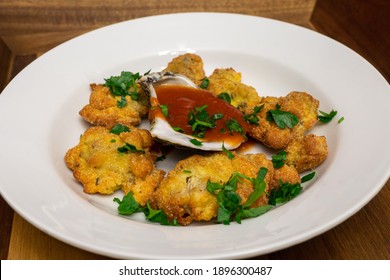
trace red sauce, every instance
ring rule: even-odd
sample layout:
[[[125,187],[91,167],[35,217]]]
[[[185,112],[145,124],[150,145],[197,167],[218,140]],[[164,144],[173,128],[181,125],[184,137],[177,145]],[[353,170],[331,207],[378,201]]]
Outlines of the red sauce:
[[[150,111],[151,117],[165,118],[172,127],[179,127],[187,134],[192,135],[193,133],[191,127],[188,123],[189,119],[189,113],[197,107],[200,107],[207,104],[207,108],[205,109],[210,116],[217,114],[223,114],[223,117],[215,122],[215,127],[206,130],[204,138],[204,141],[224,141],[225,143],[236,144],[240,143],[246,140],[244,136],[237,132],[231,133],[225,123],[231,119],[235,119],[246,132],[248,129],[248,124],[245,122],[243,114],[236,108],[225,101],[217,97],[213,94],[205,90],[193,88],[185,86],[171,85],[163,85],[155,88],[158,100],[151,98],[152,110]],[[163,116],[161,109],[158,105],[168,105],[168,117]]]

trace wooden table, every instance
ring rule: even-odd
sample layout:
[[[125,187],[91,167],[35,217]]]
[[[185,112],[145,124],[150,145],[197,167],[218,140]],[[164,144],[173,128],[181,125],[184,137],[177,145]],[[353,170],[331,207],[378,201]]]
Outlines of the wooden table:
[[[259,0],[220,0],[216,1],[202,0],[197,1],[175,0],[162,1],[158,0],[107,1],[103,0],[94,1],[90,0],[66,1],[53,0],[27,1],[2,0],[0,4],[0,91],[24,67],[46,51],[66,40],[101,26],[120,21],[151,15],[181,12],[224,12],[248,14],[277,19],[313,29],[332,37],[352,48],[372,63],[384,76],[389,82],[390,78],[389,28],[390,4],[388,0]],[[256,257],[257,259],[390,259],[390,179],[376,197],[357,213],[341,224],[323,234],[301,244],[269,254]],[[0,251],[1,259],[105,259],[106,257],[84,251],[61,242],[47,235],[30,224],[12,210],[0,196]]]

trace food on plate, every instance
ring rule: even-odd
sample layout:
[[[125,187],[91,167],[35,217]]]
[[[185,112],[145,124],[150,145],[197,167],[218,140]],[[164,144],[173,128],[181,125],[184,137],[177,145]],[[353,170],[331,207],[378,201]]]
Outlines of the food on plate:
[[[309,134],[302,137],[295,139],[291,141],[286,149],[286,163],[295,167],[300,173],[309,170],[311,170],[320,165],[327,157],[328,153],[328,149],[326,139],[324,136],[317,136],[313,134]]]
[[[304,92],[290,92],[287,96],[281,97],[264,97],[258,105],[252,109],[253,116],[257,117],[257,122],[253,123],[249,132],[249,135],[258,140],[267,146],[274,149],[285,149],[292,140],[298,137],[301,137],[317,123],[317,118],[319,102],[310,95]]]
[[[148,110],[147,100],[144,94],[137,85],[116,91],[113,82],[110,83],[106,82],[106,84],[91,84],[90,86],[92,91],[89,100],[89,104],[85,105],[79,113],[86,121],[94,125],[103,126],[110,128],[117,124],[121,124],[127,126],[139,125],[141,123],[141,119],[147,114]],[[122,73],[122,75],[117,77],[110,77],[109,81],[116,79],[118,83],[121,83],[121,77],[127,75]]]
[[[231,104],[243,112],[249,112],[253,108],[260,102],[260,98],[255,88],[252,87],[241,82],[241,73],[237,72],[232,68],[225,68],[223,69],[215,69],[213,73],[208,77],[209,83],[208,87],[206,89],[216,95],[221,97],[228,96],[229,102]]]
[[[116,198],[119,213],[125,215],[143,211],[147,220],[167,225],[188,225],[195,221],[216,221],[224,224],[261,215],[274,206],[288,201],[297,196],[302,190],[301,184],[313,178],[315,171],[300,178],[301,172],[312,171],[326,160],[328,153],[326,137],[307,133],[319,122],[330,122],[337,112],[332,110],[329,114],[319,110],[319,101],[307,92],[292,91],[284,97],[259,96],[255,88],[242,82],[241,74],[232,68],[216,68],[208,78],[205,74],[202,58],[194,53],[176,56],[161,72],[136,73],[124,71],[119,75],[105,79],[105,84],[91,84],[90,103],[80,110],[80,115],[93,126],[87,129],[76,146],[70,149],[65,156],[66,165],[73,171],[74,176],[83,186],[86,193],[111,194],[121,189],[124,194],[123,200]],[[188,148],[193,154],[175,164],[167,173],[157,168],[156,160],[170,157],[169,153],[159,157],[166,145],[176,148]],[[273,156],[237,149],[250,138],[258,144],[265,145]],[[149,130],[136,128],[147,115],[149,119]]]
[[[195,54],[188,53],[181,55],[174,58],[169,62],[167,66],[162,72],[170,72],[176,74],[180,74],[185,76],[191,80],[195,84],[199,86],[202,82],[205,77],[204,64],[201,57]]]
[[[176,219],[180,225],[187,225],[194,221],[208,221],[218,216],[219,208],[221,203],[215,194],[207,189],[210,185],[215,184],[224,185],[230,181],[230,188],[232,185],[232,177],[236,182],[236,188],[235,192],[237,201],[236,207],[244,205],[255,190],[255,183],[250,179],[258,177],[259,171],[262,167],[265,172],[264,181],[264,189],[258,195],[250,204],[247,208],[255,208],[268,205],[268,195],[272,189],[279,186],[279,180],[293,184],[300,183],[300,178],[298,173],[294,168],[284,165],[283,170],[275,172],[272,162],[262,154],[233,155],[231,159],[225,152],[219,152],[206,155],[194,155],[179,162],[167,175],[162,181],[160,185],[152,196],[151,200],[151,204],[154,208],[163,210],[170,220]],[[235,194],[227,194],[224,200],[230,200],[230,196]],[[262,182],[256,182],[257,185]]]
[[[238,109],[211,93],[199,88],[184,76],[167,72],[156,72],[144,76],[139,81],[144,91],[150,100],[150,104],[149,119],[151,124],[150,129],[152,136],[166,143],[207,151],[222,151],[223,147],[229,150],[235,149],[247,140],[246,133],[248,126],[242,113]]]
[[[164,176],[165,172],[155,167],[155,161],[157,157],[157,153],[153,151],[153,140],[150,134],[147,130],[132,127],[121,132],[114,129],[110,130],[104,127],[96,126],[87,129],[81,137],[78,145],[68,151],[65,156],[65,161],[67,165],[73,172],[75,178],[82,183],[85,192],[91,194],[95,193],[106,194],[111,194],[117,190],[122,189],[124,193],[132,192],[136,200],[142,205],[146,203]]]

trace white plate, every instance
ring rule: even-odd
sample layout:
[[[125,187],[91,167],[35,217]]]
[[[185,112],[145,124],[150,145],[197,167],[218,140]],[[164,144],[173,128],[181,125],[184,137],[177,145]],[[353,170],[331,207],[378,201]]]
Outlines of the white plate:
[[[79,248],[116,258],[192,259],[209,258],[245,258],[270,252],[291,246],[320,234],[345,220],[365,205],[383,186],[390,174],[390,161],[388,111],[390,100],[389,84],[367,61],[346,47],[324,36],[306,29],[285,23],[257,17],[228,14],[193,13],[156,16],[119,23],[91,32],[69,41],[48,52],[24,69],[8,86],[0,96],[0,180],[1,194],[16,211],[36,227],[56,238]],[[241,225],[233,223],[229,226],[212,224],[183,227],[170,227],[147,223],[141,215],[127,218],[117,216],[112,196],[85,195],[62,160],[66,151],[78,143],[79,136],[88,126],[77,113],[89,101],[89,83],[98,83],[112,75],[117,75],[123,70],[143,73],[150,69],[157,72],[175,56],[185,52],[195,52],[203,58],[207,75],[216,67],[233,67],[242,73],[244,82],[255,87],[261,95],[282,96],[293,90],[308,91],[321,101],[320,109],[327,112],[334,108],[339,114],[330,124],[317,126],[314,133],[327,135],[330,154],[325,163],[317,169],[317,176],[296,199],[257,218],[245,220]],[[168,169],[175,163],[169,159],[163,165]],[[336,122],[342,116],[346,119],[340,125]]]

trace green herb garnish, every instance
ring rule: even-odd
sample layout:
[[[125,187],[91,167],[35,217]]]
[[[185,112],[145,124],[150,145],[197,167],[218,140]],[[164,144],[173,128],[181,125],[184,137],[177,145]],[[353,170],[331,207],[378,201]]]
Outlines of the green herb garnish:
[[[260,105],[262,106],[255,106],[253,109],[253,113],[249,114],[244,116],[245,121],[251,124],[258,125],[259,125],[259,117],[256,115],[261,111],[264,106],[265,105]]]
[[[160,109],[161,109],[162,113],[165,117],[168,117],[168,105],[159,105]]]
[[[217,217],[217,222],[227,225],[232,221],[235,221],[241,224],[241,220],[245,218],[256,217],[268,211],[272,207],[268,205],[254,208],[250,208],[264,192],[266,185],[264,179],[268,170],[263,167],[259,170],[256,178],[252,178],[237,172],[234,173],[224,185],[214,182],[208,181],[206,188],[211,194],[216,194],[219,207]],[[241,204],[241,197],[236,192],[237,188],[237,184],[242,179],[249,180],[253,185],[254,190],[253,191],[244,204]]]
[[[301,178],[301,183],[304,183],[311,180],[312,179],[313,179],[316,173],[314,172],[312,172],[306,175]]]
[[[287,182],[283,182],[279,179],[279,186],[276,188],[272,189],[272,190],[269,197],[269,205],[273,205],[273,206],[284,203],[292,199],[298,195],[299,195],[302,189],[301,184],[299,183],[292,184]]]
[[[184,130],[182,128],[178,127],[174,126],[176,127],[172,127],[173,130],[177,132],[184,132]]]
[[[105,86],[109,87],[111,93],[115,96],[121,96],[121,100],[117,102],[118,108],[123,108],[127,103],[125,98],[128,94],[133,100],[138,101],[139,99],[139,94],[137,89],[137,85],[136,81],[142,76],[138,73],[134,73],[126,71],[122,71],[120,76],[112,76],[105,80]]]
[[[275,122],[278,127],[282,129],[287,128],[285,127],[292,128],[299,123],[299,120],[297,116],[291,113],[286,111],[280,110],[280,105],[276,103],[276,109],[272,110],[268,110],[266,118],[269,122]]]
[[[115,126],[111,128],[110,133],[112,133],[118,135],[123,132],[128,132],[131,130],[128,127],[121,124],[116,124]]]
[[[332,109],[330,113],[322,112],[324,111],[319,111],[319,113],[322,114],[317,116],[318,120],[324,123],[328,123],[337,115],[337,111],[333,110]]]
[[[205,105],[197,107],[196,107],[190,112],[188,116],[189,120],[188,123],[191,127],[194,136],[200,138],[204,138],[205,134],[205,132],[209,129],[214,128],[216,125],[216,121],[223,118],[223,114],[217,113],[211,116],[209,114],[206,110],[207,106],[209,105]]]
[[[222,143],[222,149],[226,155],[227,155],[229,159],[233,159],[235,157],[233,153],[227,149],[226,148],[224,145],[224,143]]]
[[[196,139],[191,139],[189,140],[193,145],[198,146],[202,146],[202,142],[201,142]]]
[[[201,80],[202,81],[199,87],[202,89],[205,89],[209,86],[210,82],[208,78],[206,77]]]
[[[113,201],[119,204],[117,209],[119,214],[124,215],[131,215],[138,212],[143,212],[145,216],[145,219],[151,222],[159,223],[162,225],[178,225],[176,219],[170,221],[165,213],[161,210],[156,210],[152,208],[148,201],[146,206],[140,206],[138,202],[134,198],[132,192],[130,192],[124,196],[122,200],[118,198],[114,198]]]
[[[234,119],[232,118],[225,122],[225,125],[228,129],[231,135],[233,132],[237,132],[238,133],[246,139],[246,133],[244,129],[236,119]]]
[[[282,167],[285,163],[286,158],[287,154],[287,152],[285,151],[279,151],[277,154],[272,156],[272,161],[274,168],[278,168]]]
[[[225,101],[229,104],[231,104],[231,97],[227,92],[223,92],[219,94],[218,97],[219,98]]]
[[[116,149],[121,153],[145,153],[145,151],[143,150],[138,150],[134,145],[127,143],[123,146]]]

